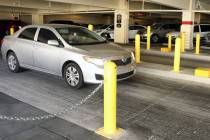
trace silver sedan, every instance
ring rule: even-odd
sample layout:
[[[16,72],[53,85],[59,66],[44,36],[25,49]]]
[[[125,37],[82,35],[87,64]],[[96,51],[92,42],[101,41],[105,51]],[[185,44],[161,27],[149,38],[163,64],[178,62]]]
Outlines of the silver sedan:
[[[7,63],[9,68],[12,72],[19,72],[22,68],[26,68],[48,73],[55,75],[62,76],[65,80],[68,85],[74,88],[78,88],[82,87],[86,83],[100,83],[103,81],[104,69],[104,63],[107,61],[111,61],[115,62],[118,67],[117,70],[117,76],[118,80],[127,79],[135,74],[135,68],[134,57],[132,53],[124,49],[118,45],[112,43],[108,43],[106,40],[95,33],[90,31],[85,28],[76,26],[60,25],[31,25],[23,28],[11,36],[7,36],[4,38],[1,50],[3,58]]]

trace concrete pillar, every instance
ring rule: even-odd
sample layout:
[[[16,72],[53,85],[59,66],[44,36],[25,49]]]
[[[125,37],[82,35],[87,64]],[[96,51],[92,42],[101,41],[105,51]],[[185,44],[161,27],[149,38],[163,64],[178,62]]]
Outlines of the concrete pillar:
[[[128,34],[129,18],[129,4],[128,0],[122,0],[119,3],[119,5],[118,9],[115,10],[114,17],[114,27],[115,25],[114,32],[114,41],[115,43],[126,44],[129,42],[128,39]],[[119,19],[120,18],[122,19]]]
[[[201,13],[195,13],[195,18],[194,23],[196,24],[200,24],[201,20]]]
[[[194,17],[194,12],[188,11],[186,11],[182,13],[182,21],[181,32],[184,32],[186,37],[185,48],[185,49],[189,50],[193,49],[193,33]]]
[[[185,32],[186,37],[185,44],[185,48],[186,50],[190,50],[193,49],[193,33],[195,17],[195,13],[193,11],[195,8],[196,0],[190,0],[189,7],[188,11],[183,11],[182,14],[182,21],[181,32]]]
[[[43,24],[43,15],[42,15],[38,13],[33,13],[32,16],[32,24]]]

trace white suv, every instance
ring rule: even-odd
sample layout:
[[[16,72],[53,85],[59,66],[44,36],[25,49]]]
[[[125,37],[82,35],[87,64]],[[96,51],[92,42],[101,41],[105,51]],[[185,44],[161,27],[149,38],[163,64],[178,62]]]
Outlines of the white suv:
[[[201,45],[204,45],[210,43],[210,38],[208,38],[208,34],[210,33],[210,24],[197,24],[195,25],[194,26],[194,31],[193,35],[194,39],[194,43],[195,45],[196,37],[196,33],[200,33],[201,41]],[[172,32],[172,34],[173,42],[180,34],[180,32],[176,31],[177,32]],[[168,38],[168,33],[167,36]]]

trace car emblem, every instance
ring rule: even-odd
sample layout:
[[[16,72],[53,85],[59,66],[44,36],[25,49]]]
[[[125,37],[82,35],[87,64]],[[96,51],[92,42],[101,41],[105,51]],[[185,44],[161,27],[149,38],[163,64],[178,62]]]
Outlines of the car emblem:
[[[127,61],[127,58],[123,58],[122,61],[124,63],[128,62]]]

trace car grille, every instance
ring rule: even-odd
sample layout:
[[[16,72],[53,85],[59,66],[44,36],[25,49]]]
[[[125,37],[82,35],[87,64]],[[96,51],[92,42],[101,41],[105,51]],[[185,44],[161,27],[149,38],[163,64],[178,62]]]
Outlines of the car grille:
[[[130,57],[128,57],[128,58],[116,60],[112,60],[112,62],[114,62],[117,66],[121,66],[130,64],[132,62],[132,58]]]
[[[208,40],[210,40],[210,34],[208,34],[207,37]]]
[[[117,74],[117,78],[118,80],[126,78],[134,74],[134,71],[130,71],[130,72],[118,75]],[[96,80],[104,80],[104,79],[103,75],[96,74],[96,76],[95,74]]]

